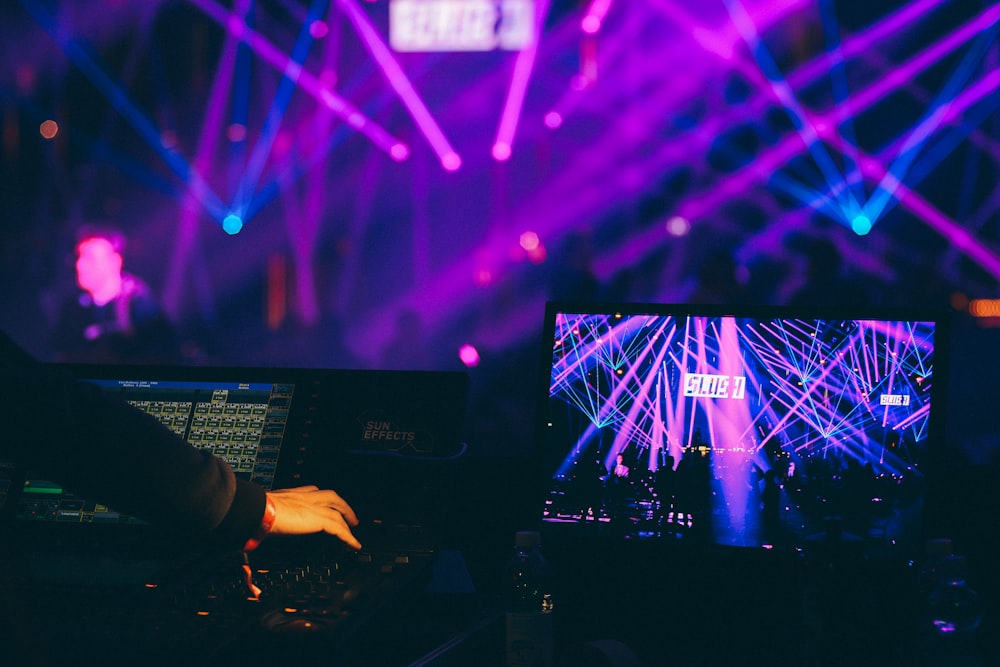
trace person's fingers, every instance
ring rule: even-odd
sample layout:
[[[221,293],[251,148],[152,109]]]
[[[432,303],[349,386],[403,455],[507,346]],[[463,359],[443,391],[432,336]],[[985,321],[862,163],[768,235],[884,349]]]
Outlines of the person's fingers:
[[[336,537],[354,549],[361,549],[361,544],[351,531],[350,526],[356,526],[359,522],[352,508],[340,495],[331,490],[322,490],[314,485],[294,488],[276,490],[268,492],[275,505],[275,522],[271,529],[274,534],[292,535],[325,532]]]
[[[352,507],[338,494],[331,490],[317,491],[317,494],[323,504],[336,510],[341,513],[349,525],[358,525],[359,521]]]
[[[353,534],[344,519],[343,515],[338,512],[333,516],[330,517],[323,527],[323,531],[336,537],[350,547],[356,550],[360,550],[362,546],[360,542]]]
[[[350,525],[358,525],[359,521],[353,509],[342,497],[333,490],[325,489],[321,490],[316,485],[298,487],[276,490],[270,493],[295,494],[297,498],[312,505],[329,507],[339,511]]]

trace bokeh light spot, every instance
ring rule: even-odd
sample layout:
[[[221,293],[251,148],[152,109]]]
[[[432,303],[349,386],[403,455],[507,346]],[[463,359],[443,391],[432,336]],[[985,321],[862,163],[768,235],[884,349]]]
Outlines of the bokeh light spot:
[[[861,236],[867,235],[872,229],[872,222],[865,214],[859,214],[852,220],[851,225],[852,230],[858,235]]]
[[[547,259],[547,250],[543,244],[539,244],[534,248],[528,251],[528,259],[535,264],[541,264]]]
[[[52,120],[46,120],[40,124],[39,131],[42,137],[48,140],[52,139],[57,135],[59,128],[57,123]]]
[[[476,286],[481,287],[489,286],[493,281],[493,275],[489,268],[480,268],[475,270],[473,276],[473,281]]]
[[[691,229],[691,222],[682,216],[673,216],[666,221],[665,226],[667,232],[671,235],[677,237],[685,236]]]
[[[499,142],[493,145],[492,152],[493,157],[498,161],[505,161],[509,159],[511,155],[511,148],[509,144],[503,142]]]
[[[448,171],[456,171],[461,167],[462,161],[460,156],[454,152],[450,152],[441,157],[441,163],[444,169]]]
[[[315,20],[310,24],[309,29],[310,35],[315,39],[320,39],[324,37],[328,34],[329,30],[327,23],[321,20]]]
[[[595,34],[599,32],[602,24],[599,17],[589,14],[581,21],[581,28],[584,33],[591,34]]]
[[[459,349],[458,354],[459,358],[466,367],[474,367],[478,365],[480,361],[480,356],[477,349],[472,344],[464,344]]]
[[[410,156],[410,151],[407,145],[398,141],[390,147],[390,155],[395,161],[400,162],[405,161]]]
[[[238,233],[242,230],[244,224],[240,216],[233,214],[228,214],[223,220],[222,227],[225,232],[230,235],[234,235]]]

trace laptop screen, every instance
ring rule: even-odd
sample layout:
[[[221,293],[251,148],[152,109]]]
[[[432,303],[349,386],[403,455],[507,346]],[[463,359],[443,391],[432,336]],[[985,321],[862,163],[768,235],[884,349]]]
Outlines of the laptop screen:
[[[671,541],[741,547],[802,547],[811,540],[836,537],[880,548],[923,543],[922,517],[929,455],[938,427],[939,319],[926,315],[822,313],[799,310],[652,305],[551,303],[547,305],[545,335],[547,365],[539,434],[545,488],[542,520],[546,531],[573,536],[600,535],[615,539]]]

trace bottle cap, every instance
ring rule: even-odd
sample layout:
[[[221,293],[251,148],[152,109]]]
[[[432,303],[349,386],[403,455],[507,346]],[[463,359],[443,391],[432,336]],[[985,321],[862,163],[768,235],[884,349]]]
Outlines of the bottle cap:
[[[536,548],[540,546],[541,540],[540,533],[537,531],[518,531],[515,535],[515,546],[522,548]]]

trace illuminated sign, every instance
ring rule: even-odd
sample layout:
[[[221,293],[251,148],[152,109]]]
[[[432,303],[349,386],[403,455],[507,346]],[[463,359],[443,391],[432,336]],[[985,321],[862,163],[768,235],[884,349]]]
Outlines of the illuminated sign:
[[[909,394],[880,394],[880,405],[889,406],[908,406],[910,403],[910,398]]]
[[[389,35],[391,48],[403,52],[519,50],[529,47],[533,42],[533,31],[535,11],[534,0],[392,0],[389,7]]]
[[[746,376],[736,376],[689,373],[684,375],[684,396],[689,397],[722,398],[745,399]]]

